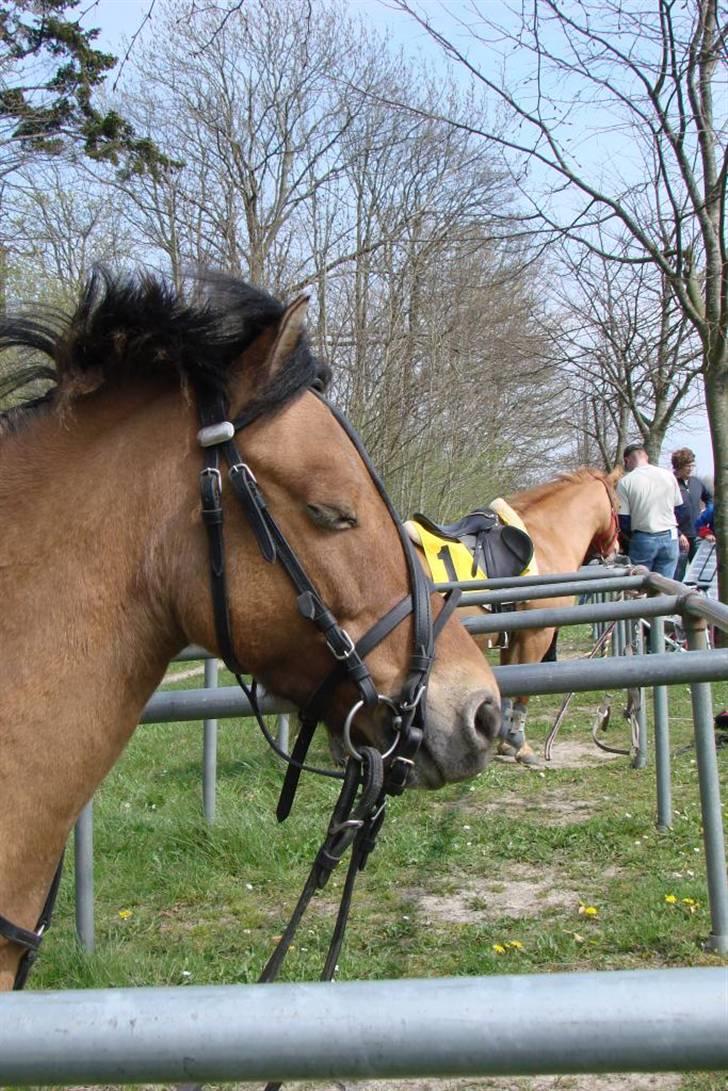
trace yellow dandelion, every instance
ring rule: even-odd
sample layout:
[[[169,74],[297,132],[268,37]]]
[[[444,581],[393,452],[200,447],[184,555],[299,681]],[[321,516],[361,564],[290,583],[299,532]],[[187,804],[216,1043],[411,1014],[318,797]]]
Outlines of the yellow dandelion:
[[[497,943],[492,945],[492,950],[497,954],[506,954],[506,948],[501,944]]]
[[[682,898],[682,903],[688,906],[696,906],[697,902],[693,899],[689,897]]]
[[[665,902],[669,904],[675,904],[677,901],[677,897],[673,894],[667,894],[664,898]]]
[[[505,946],[512,949],[520,950],[524,948],[524,944],[521,941],[515,940],[507,942]]]
[[[133,911],[130,909],[120,909],[118,912],[119,919],[126,920],[133,916]]]
[[[598,907],[591,905],[580,903],[578,913],[588,918],[596,918],[599,913]]]

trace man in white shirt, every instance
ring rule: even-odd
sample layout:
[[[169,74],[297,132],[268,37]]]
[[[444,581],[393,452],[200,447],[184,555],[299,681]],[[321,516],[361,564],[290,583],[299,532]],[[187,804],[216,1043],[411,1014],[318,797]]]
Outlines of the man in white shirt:
[[[676,478],[670,471],[650,464],[646,450],[641,443],[631,443],[624,449],[623,458],[626,473],[616,486],[619,503],[619,522],[624,537],[628,539],[628,554],[632,564],[638,564],[672,579],[679,556],[678,533],[678,518],[683,500]]]

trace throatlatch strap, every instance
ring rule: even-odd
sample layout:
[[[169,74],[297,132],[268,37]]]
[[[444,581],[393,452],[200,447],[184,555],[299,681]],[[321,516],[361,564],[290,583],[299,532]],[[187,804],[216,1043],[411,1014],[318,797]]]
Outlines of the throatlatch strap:
[[[63,852],[56,869],[44,905],[34,931],[28,930],[14,924],[0,914],[0,935],[26,949],[20,960],[13,985],[13,991],[21,990],[25,984],[31,968],[37,957],[43,936],[50,926],[61,879],[64,856]]]

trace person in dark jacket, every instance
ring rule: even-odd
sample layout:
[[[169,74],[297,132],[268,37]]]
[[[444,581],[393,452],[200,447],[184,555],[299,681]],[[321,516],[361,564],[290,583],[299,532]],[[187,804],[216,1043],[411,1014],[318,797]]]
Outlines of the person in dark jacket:
[[[694,452],[685,446],[674,451],[671,456],[672,466],[683,500],[678,523],[679,543],[679,555],[674,577],[678,582],[684,579],[688,563],[694,556],[697,546],[696,522],[701,513],[703,507],[713,499],[702,481],[694,475],[696,462]]]

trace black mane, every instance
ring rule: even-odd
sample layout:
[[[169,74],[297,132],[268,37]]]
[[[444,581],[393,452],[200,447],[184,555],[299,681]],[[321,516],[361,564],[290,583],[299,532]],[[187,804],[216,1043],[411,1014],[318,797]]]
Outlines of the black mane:
[[[116,277],[106,270],[97,270],[89,279],[74,313],[47,312],[0,319],[0,351],[15,347],[51,358],[52,365],[39,366],[34,360],[0,381],[0,399],[38,379],[53,384],[46,392],[0,414],[0,422],[12,428],[30,413],[55,405],[60,395],[97,388],[114,379],[137,383],[167,375],[187,384],[205,399],[226,397],[230,366],[261,333],[278,322],[286,308],[272,296],[240,280],[219,275],[205,277],[198,284],[200,302],[187,303],[167,280],[144,272]],[[286,366],[246,407],[240,424],[280,408],[307,387],[326,384],[329,371],[313,355],[303,337]]]

